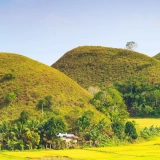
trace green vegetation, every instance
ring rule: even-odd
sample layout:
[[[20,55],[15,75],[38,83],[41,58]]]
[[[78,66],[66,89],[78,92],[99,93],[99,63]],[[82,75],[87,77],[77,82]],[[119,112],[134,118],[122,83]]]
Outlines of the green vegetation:
[[[44,108],[44,117],[47,116],[49,118],[54,115],[61,115],[64,119],[68,126],[68,115],[75,111],[77,116],[81,116],[84,111],[90,110],[95,113],[93,119],[98,122],[100,119],[99,117],[106,117],[101,113],[99,112],[91,105],[88,102],[92,96],[91,94],[81,87],[75,82],[71,79],[59,71],[43,64],[23,56],[15,54],[9,53],[0,53],[0,121],[9,120],[13,120],[18,117],[23,110],[27,110],[31,115],[31,117],[42,117],[42,103]],[[72,115],[70,118],[70,123],[72,120]]]
[[[6,97],[7,102],[11,103],[13,101],[17,98],[17,95],[13,92],[11,92],[7,94]]]
[[[51,149],[52,147],[53,149],[52,145],[54,144],[54,148],[59,148],[57,149],[61,148],[61,143],[65,145],[64,141],[60,141],[56,136],[57,133],[62,132],[66,132],[66,125],[61,117],[56,116],[52,117],[49,120],[45,119],[45,121],[33,119],[31,120],[29,117],[29,113],[26,111],[22,111],[19,118],[14,121],[10,122],[3,121],[0,125],[0,149],[3,150],[19,150],[41,148],[47,148],[49,145]],[[58,143],[56,145],[55,142],[56,142]]]
[[[90,103],[96,107],[97,109],[98,110],[103,113],[108,117],[110,118],[111,122],[118,122],[120,121],[125,122],[129,115],[126,109],[126,106],[124,102],[121,94],[116,89],[110,88],[108,88],[104,90],[99,92],[96,94],[94,96],[90,101]]]
[[[160,53],[157,54],[153,57],[157,59],[160,60]]]
[[[9,150],[40,149],[44,148],[57,149],[62,149],[68,147],[68,144],[63,141],[57,137],[57,133],[64,133],[68,132],[70,133],[74,133],[79,137],[79,141],[78,145],[81,147],[94,146],[98,147],[101,146],[107,146],[113,144],[120,144],[126,142],[134,142],[138,138],[149,139],[151,136],[160,134],[160,128],[158,127],[156,128],[152,127],[152,134],[150,134],[150,130],[141,130],[140,134],[137,134],[136,128],[134,123],[130,121],[126,122],[128,117],[128,113],[126,110],[126,106],[120,93],[116,89],[108,88],[104,90],[97,93],[90,101],[100,112],[104,113],[109,120],[110,121],[106,121],[106,119],[101,117],[101,118],[96,124],[93,118],[95,113],[90,110],[83,112],[81,116],[71,117],[71,114],[69,120],[65,122],[63,115],[53,115],[49,117],[43,116],[39,119],[35,118],[31,120],[29,112],[25,110],[21,112],[19,118],[9,122],[3,121],[0,126],[0,145],[2,150],[6,149]],[[52,102],[52,97],[46,96],[40,106],[47,105]],[[75,143],[69,145],[74,148],[77,147]],[[39,104],[42,100],[37,103]]]
[[[97,86],[101,88],[105,88],[111,85],[115,82],[119,81],[121,82],[125,80],[130,77],[139,77],[145,75],[148,83],[155,84],[160,83],[160,62],[154,58],[152,58],[143,54],[129,50],[96,46],[84,46],[73,49],[62,56],[57,62],[52,65],[52,67],[56,68],[64,73],[70,77],[78,83],[83,87],[87,89],[92,86],[95,87]]]
[[[96,94],[96,88],[100,88],[103,89],[109,86],[113,88],[113,84],[115,85],[119,92],[121,92],[129,113],[132,116],[146,117],[150,116],[155,117],[159,117],[160,115],[159,101],[160,97],[159,87],[160,81],[160,62],[155,59],[139,53],[132,50],[136,44],[135,42],[128,42],[127,46],[129,50],[125,49],[121,49],[111,48],[96,46],[85,46],[76,48],[68,52],[54,64],[51,66],[60,70],[72,78],[89,91],[93,94]],[[97,106],[96,108],[102,112],[103,112],[101,108]],[[108,110],[105,111],[109,114]]]
[[[92,146],[105,146],[115,138],[114,134],[111,129],[110,124],[105,121],[105,119],[102,119],[96,124],[92,118],[94,113],[90,111],[84,112],[81,117],[77,117],[76,122],[71,128],[67,128],[67,126],[61,116],[52,116],[51,118],[35,119],[30,120],[30,115],[28,111],[24,110],[20,114],[19,118],[9,122],[3,121],[0,125],[0,150],[12,150],[41,149],[45,148],[56,149],[62,149],[68,147],[68,144],[63,141],[57,137],[57,133],[61,133],[72,132],[79,136],[80,141],[79,144],[82,148],[89,145]],[[70,147],[74,147],[77,145],[71,142]],[[120,130],[124,133],[125,128]],[[124,134],[123,141],[126,139]],[[126,136],[128,136],[128,132],[126,132]],[[130,137],[134,140],[135,138]]]
[[[147,139],[147,140],[151,138],[151,137],[158,136],[160,135],[160,128],[158,127],[150,126],[149,128],[145,127],[144,129],[140,131],[140,136],[145,139]]]
[[[136,129],[133,123],[131,122],[127,122],[125,126],[125,132],[127,136],[133,139],[137,139],[138,135],[137,134]]]
[[[136,121],[128,121],[129,113],[133,116],[149,117],[160,117],[160,86],[159,77],[160,62],[153,58],[129,50],[100,47],[79,47],[65,54],[59,61],[54,64],[57,68],[71,73],[71,77],[91,92],[88,92],[71,79],[59,71],[53,68],[19,55],[4,53],[0,53],[0,113],[0,150],[20,150],[45,149],[63,149],[67,147],[73,148],[82,148],[81,153],[76,149],[75,152],[83,155],[76,158],[77,154],[69,155],[70,151],[65,149],[63,153],[56,151],[57,152],[46,151],[47,154],[37,155],[32,156],[32,151],[29,156],[20,156],[14,152],[0,152],[0,159],[7,159],[9,154],[19,159],[26,159],[26,157],[34,158],[47,157],[52,153],[52,156],[68,156],[64,159],[96,159],[104,159],[108,155],[110,159],[116,158],[114,154],[108,152],[108,149],[104,148],[97,149],[93,148],[90,149],[86,147],[98,147],[111,146],[132,143],[139,141],[149,140],[155,136],[160,136],[160,126],[156,126],[152,125],[143,127],[137,125]],[[55,135],[59,133],[75,133],[79,138],[78,145],[72,142],[68,145]],[[121,157],[119,154],[118,158],[126,158],[126,154]],[[86,157],[82,152],[85,153],[92,156]],[[142,158],[142,154],[138,153],[138,158]],[[95,154],[93,158],[91,152]],[[155,158],[160,158],[156,154]],[[132,155],[131,159],[136,157]],[[130,155],[128,153],[127,160]],[[113,149],[108,147],[111,151]]]
[[[122,121],[118,121],[113,123],[112,124],[111,126],[114,133],[117,137],[121,139],[122,138],[125,136],[124,132],[125,128],[124,123],[120,122]]]
[[[126,44],[126,49],[133,50],[138,46],[136,42],[132,41],[128,42]]]
[[[21,150],[44,149],[62,149],[70,147],[71,148],[82,147],[80,148],[87,147],[99,147],[120,145],[135,142],[136,139],[140,140],[148,140],[156,136],[160,136],[160,127],[156,126],[157,127],[152,126],[143,128],[140,129],[134,121],[128,121],[126,122],[118,121],[111,123],[106,123],[105,119],[101,119],[98,123],[94,123],[92,118],[94,113],[89,110],[83,113],[81,117],[77,117],[76,122],[72,127],[73,128],[68,128],[66,124],[61,116],[53,116],[50,118],[40,119],[34,118],[36,119],[31,119],[28,111],[25,110],[21,112],[19,117],[13,121],[8,122],[4,121],[0,124],[0,150]],[[71,142],[69,144],[57,137],[57,133],[65,133],[70,132],[76,133],[79,137],[78,143]]]
[[[136,79],[134,78],[130,78],[126,81],[124,82],[120,82],[114,83],[114,85],[118,90],[118,91],[122,93],[125,103],[127,106],[127,108],[131,115],[137,117],[137,116],[142,117],[160,117],[160,84],[155,85],[147,82],[145,77],[140,77]]]

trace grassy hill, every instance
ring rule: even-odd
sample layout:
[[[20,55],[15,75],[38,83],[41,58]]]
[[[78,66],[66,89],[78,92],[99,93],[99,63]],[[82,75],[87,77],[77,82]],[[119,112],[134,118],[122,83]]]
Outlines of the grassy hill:
[[[157,54],[153,57],[157,59],[160,60],[160,53]]]
[[[87,89],[91,86],[98,86],[102,88],[108,85],[112,85],[116,81],[123,81],[127,78],[132,76],[137,77],[144,75],[147,77],[147,81],[154,83],[160,83],[160,62],[154,58],[148,56],[137,52],[131,51],[124,49],[111,48],[98,46],[82,46],[71,50],[66,53],[55,63],[51,66],[57,69],[64,73],[73,79],[83,87]]]
[[[97,111],[94,107],[88,104],[88,102],[91,96],[88,92],[71,79],[59,71],[53,68],[23,56],[15,54],[9,53],[0,53],[0,121],[2,120],[13,119],[19,116],[20,112],[25,109],[26,109],[30,112],[32,116],[41,116],[41,111],[37,109],[36,105],[39,100],[44,97],[49,95],[53,97],[54,103],[53,108],[53,113],[62,115],[65,117],[75,115],[73,116],[79,115],[86,110],[92,110],[95,114],[95,119],[99,117],[103,117],[103,115]],[[6,102],[6,94],[13,92],[18,96],[15,100],[10,103]],[[71,114],[75,112],[77,114]]]

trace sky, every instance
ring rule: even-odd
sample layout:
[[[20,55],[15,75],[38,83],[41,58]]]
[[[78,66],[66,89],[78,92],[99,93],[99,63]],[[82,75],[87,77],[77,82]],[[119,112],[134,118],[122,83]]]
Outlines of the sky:
[[[127,42],[134,41],[139,45],[135,50],[149,56],[153,56],[160,52],[160,0],[0,0],[0,52],[10,52],[20,54],[38,61],[50,66],[68,51],[79,46],[89,45],[92,46],[101,46],[117,48],[125,48]]]

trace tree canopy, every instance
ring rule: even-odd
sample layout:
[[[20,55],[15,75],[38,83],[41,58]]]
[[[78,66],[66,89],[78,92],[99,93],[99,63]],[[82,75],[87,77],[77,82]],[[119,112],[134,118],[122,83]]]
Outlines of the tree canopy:
[[[126,48],[130,50],[134,50],[137,46],[138,48],[138,44],[135,42],[133,41],[128,42],[126,44]]]

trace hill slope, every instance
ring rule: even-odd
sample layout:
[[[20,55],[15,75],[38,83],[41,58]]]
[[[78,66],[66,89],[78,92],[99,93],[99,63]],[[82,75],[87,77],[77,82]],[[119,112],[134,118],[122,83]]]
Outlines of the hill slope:
[[[103,115],[97,111],[94,107],[87,104],[91,96],[87,91],[82,88],[75,82],[71,79],[59,71],[53,68],[23,56],[15,54],[7,53],[0,53],[0,121],[2,120],[13,119],[17,117],[22,110],[26,109],[30,111],[33,116],[37,115],[41,115],[41,111],[37,110],[36,106],[38,101],[48,95],[52,96],[54,101],[53,111],[55,111],[63,116],[70,115],[71,111],[77,110],[77,114],[89,109],[95,112],[97,117],[103,117]],[[6,95],[12,92],[16,93],[17,97],[14,101],[9,104],[6,101]]]
[[[160,60],[160,53],[157,54],[153,57],[157,59]]]
[[[98,46],[82,46],[74,49],[70,51],[65,54],[55,63],[51,66],[61,71],[79,83],[83,87],[87,89],[91,86],[98,86],[102,88],[108,85],[112,85],[116,81],[124,81],[128,77],[134,76],[137,77],[144,75],[146,76],[148,81],[152,83],[160,83],[160,62],[157,60],[140,53],[131,51],[124,49],[110,48]]]

